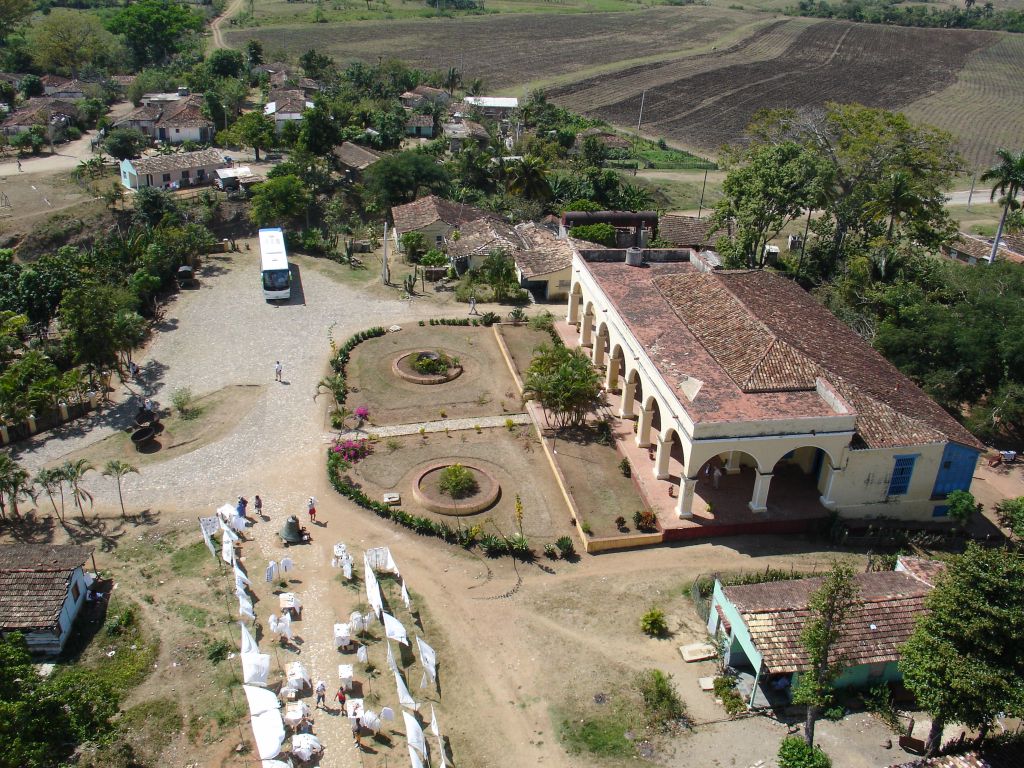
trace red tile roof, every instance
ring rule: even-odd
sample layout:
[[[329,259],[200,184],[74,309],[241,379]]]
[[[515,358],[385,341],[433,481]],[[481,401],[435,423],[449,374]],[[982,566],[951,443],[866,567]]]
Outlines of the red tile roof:
[[[898,560],[897,570],[905,572],[927,585],[934,587],[938,579],[946,570],[946,564],[941,561],[913,556],[901,555]]]
[[[210,128],[214,126],[213,122],[202,113],[203,97],[192,95],[166,105],[158,122],[158,126],[169,127],[203,127]]]
[[[888,768],[992,768],[992,763],[973,752],[969,752],[958,755],[947,755],[928,758],[923,758],[891,766]]]
[[[71,577],[76,569],[81,567],[94,551],[90,546],[72,545],[13,544],[0,546],[0,630],[6,631],[51,628],[56,625],[67,594]]]
[[[406,122],[406,127],[420,127],[431,128],[434,124],[433,117],[425,114],[415,114],[408,116]]]
[[[858,602],[843,625],[843,635],[837,646],[845,667],[898,660],[900,647],[912,633],[916,618],[925,611],[924,600],[931,588],[906,573],[892,572],[875,572],[855,575],[859,589]],[[807,669],[809,661],[800,636],[811,614],[807,606],[811,596],[822,584],[822,577],[723,588],[724,595],[736,608],[744,620],[754,646],[761,654],[768,671],[772,673],[788,673]]]
[[[979,261],[987,261],[991,254],[992,245],[990,241],[961,232],[947,249],[953,258],[958,258],[958,254],[973,258]],[[1020,263],[1024,263],[1024,253],[1014,251],[1004,235],[996,259]]]
[[[698,250],[709,246],[713,246],[718,236],[723,233],[710,231],[710,219],[693,217],[680,214],[666,214],[659,217],[658,228],[658,237],[679,247],[686,247]]]
[[[413,202],[392,208],[392,215],[395,227],[399,234],[420,229],[440,221],[451,227],[458,227],[474,220],[486,217],[498,218],[493,214],[471,205],[453,202],[430,194]]]
[[[381,158],[380,154],[369,149],[350,142],[344,142],[339,146],[334,148],[333,153],[340,163],[346,167],[358,170],[364,170],[368,167],[376,162]]]

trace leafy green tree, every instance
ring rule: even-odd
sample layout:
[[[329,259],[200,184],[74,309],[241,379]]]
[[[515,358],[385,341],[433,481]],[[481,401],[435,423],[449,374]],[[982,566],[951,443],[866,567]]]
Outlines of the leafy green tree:
[[[1019,540],[1024,539],[1024,496],[1008,499],[1004,499],[996,505],[996,510],[1000,517],[1002,524],[1009,529],[1014,537]]]
[[[406,256],[408,262],[417,263],[420,257],[426,250],[426,239],[422,232],[415,231],[411,231],[402,234],[399,239],[399,243]]]
[[[454,90],[462,84],[462,75],[456,68],[450,67],[445,74],[443,80],[443,88],[447,91],[449,96],[454,95]]]
[[[832,685],[842,670],[844,660],[837,647],[843,638],[844,624],[858,603],[858,589],[851,567],[837,561],[825,576],[822,585],[811,595],[808,606],[810,614],[801,635],[801,640],[809,660],[810,668],[799,676],[799,681],[793,695],[793,702],[807,705],[804,739],[808,746],[813,746],[815,726],[819,711],[830,704],[833,694]]]
[[[0,43],[4,42],[7,36],[27,21],[35,8],[35,3],[30,0],[0,0]]]
[[[33,58],[43,70],[68,72],[72,77],[77,77],[82,67],[87,64],[101,65],[110,58],[116,47],[116,40],[102,25],[99,17],[90,12],[85,12],[63,8],[54,8],[33,26],[30,36]]]
[[[168,191],[154,187],[140,187],[133,196],[134,220],[141,227],[154,228],[162,223],[172,221],[180,218],[180,211],[174,198]]]
[[[340,127],[335,117],[327,106],[318,102],[314,102],[314,108],[305,110],[299,131],[297,145],[305,151],[313,155],[328,155],[341,141]]]
[[[149,146],[149,138],[139,130],[134,128],[117,128],[110,131],[104,141],[103,147],[106,152],[119,161],[138,157],[145,148]]]
[[[1000,202],[1003,208],[989,260],[994,263],[1003,231],[1009,212],[1019,209],[1021,204],[1017,198],[1024,188],[1024,151],[1016,152],[1001,148],[996,152],[1000,162],[983,173],[980,178],[983,182],[993,182],[990,199],[994,199],[997,193],[1002,195]]]
[[[270,179],[256,186],[253,191],[250,217],[257,225],[262,226],[289,221],[301,216],[307,209],[312,200],[300,177],[288,175]]]
[[[511,256],[504,249],[494,249],[489,252],[480,268],[480,272],[492,289],[495,301],[504,301],[512,290],[518,285],[518,281],[515,263]]]
[[[588,415],[597,407],[600,398],[601,382],[600,376],[583,350],[545,344],[538,347],[528,369],[524,386],[524,397],[535,399],[545,410],[545,415],[548,425],[558,430],[584,424]]]
[[[948,508],[948,516],[961,526],[966,526],[970,521],[973,516],[981,511],[981,505],[977,503],[974,497],[969,491],[957,490],[948,494],[946,501]]]
[[[246,60],[250,68],[258,66],[264,63],[262,42],[258,39],[252,38],[247,41],[245,49],[246,53]]]
[[[971,543],[964,554],[949,561],[945,572],[925,599],[926,612],[918,617],[913,634],[901,649],[900,667],[906,687],[915,695],[918,705],[932,716],[932,727],[927,742],[929,755],[936,753],[945,723],[957,723],[987,733],[999,713],[1016,714],[1024,712],[1024,688],[1019,684],[1024,677],[1024,656],[1019,651],[1019,640],[1024,634],[1024,561],[1018,553],[1002,549],[987,548]]]
[[[430,155],[415,151],[407,151],[383,157],[367,169],[364,174],[364,186],[368,194],[375,202],[379,210],[385,210],[395,205],[406,203],[415,200],[421,191],[428,193],[443,193],[449,187],[449,177],[443,166],[439,165]]]
[[[335,67],[334,61],[330,56],[320,53],[312,48],[299,57],[299,64],[306,76],[312,79],[319,80],[327,78],[332,74]]]
[[[125,287],[87,283],[68,290],[62,297],[58,313],[61,325],[66,333],[66,340],[77,362],[92,366],[97,369],[114,367],[118,360],[118,353],[123,350],[124,341],[119,332],[119,325],[123,323],[118,313],[134,311],[136,299]]]
[[[242,115],[231,127],[227,132],[228,141],[243,147],[251,147],[255,154],[255,160],[259,162],[259,150],[271,147],[276,140],[274,120],[259,109]]]
[[[102,474],[108,477],[113,477],[116,481],[119,499],[123,519],[126,515],[122,492],[122,480],[127,474],[138,473],[138,469],[129,463],[118,460],[109,460],[104,467]]]
[[[207,70],[216,78],[239,78],[246,72],[246,62],[245,57],[241,51],[230,49],[216,49],[209,54],[206,61]]]
[[[44,87],[40,78],[33,74],[28,74],[23,77],[20,82],[20,87],[22,94],[25,98],[30,98],[44,95]]]
[[[131,53],[136,69],[151,65],[162,65],[173,55],[181,51],[188,42],[189,33],[201,31],[203,24],[202,16],[180,3],[163,0],[139,0],[120,9],[109,19],[107,27],[110,31],[123,36],[125,44]]]
[[[568,234],[575,239],[586,241],[613,248],[616,246],[616,231],[613,225],[605,223],[595,223],[597,224],[580,225],[571,227]]]

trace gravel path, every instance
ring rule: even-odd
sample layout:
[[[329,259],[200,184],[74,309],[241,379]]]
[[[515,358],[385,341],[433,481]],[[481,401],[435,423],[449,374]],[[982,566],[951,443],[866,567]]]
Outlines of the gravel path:
[[[448,419],[433,421],[347,430],[340,433],[340,437],[355,439],[367,437],[372,435],[380,438],[402,436],[419,433],[421,429],[426,433],[465,430],[506,426],[509,421],[517,425],[532,423],[528,413],[515,413],[496,416],[456,419]],[[332,434],[327,439],[332,440],[336,436]]]

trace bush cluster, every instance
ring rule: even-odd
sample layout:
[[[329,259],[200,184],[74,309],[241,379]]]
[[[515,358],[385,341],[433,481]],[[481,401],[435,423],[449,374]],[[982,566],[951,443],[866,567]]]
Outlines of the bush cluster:
[[[480,322],[476,319],[464,318],[431,318],[429,321],[429,325],[434,326],[478,326]]]
[[[828,756],[817,746],[808,746],[803,738],[796,736],[788,736],[781,741],[778,753],[778,763],[781,768],[831,768],[832,763]]]
[[[320,384],[329,388],[339,407],[343,405],[348,393],[346,378],[346,369],[353,349],[365,340],[382,336],[386,334],[386,329],[378,326],[356,333],[343,343],[336,351],[330,362],[334,375],[326,377]]]
[[[345,461],[350,463],[354,463],[364,458],[372,453],[373,447],[367,439],[364,438],[356,440],[350,439],[336,440],[332,445],[330,450],[334,453],[342,456]]]
[[[665,637],[668,633],[668,626],[666,617],[663,610],[656,607],[652,607],[642,616],[640,624],[643,632],[648,635],[654,637]]]
[[[454,499],[464,498],[473,494],[478,490],[479,485],[471,469],[457,463],[442,469],[439,485],[440,491]]]

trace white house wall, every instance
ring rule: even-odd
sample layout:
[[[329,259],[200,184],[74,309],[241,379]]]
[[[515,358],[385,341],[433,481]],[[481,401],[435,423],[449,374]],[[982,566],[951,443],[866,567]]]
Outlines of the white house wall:
[[[945,505],[945,501],[931,499],[932,493],[943,455],[944,442],[924,445],[883,449],[869,449],[850,451],[846,465],[833,484],[832,496],[836,501],[839,513],[846,517],[886,517],[910,520],[931,520],[936,507]],[[908,490],[905,495],[887,496],[896,456],[917,455]]]

